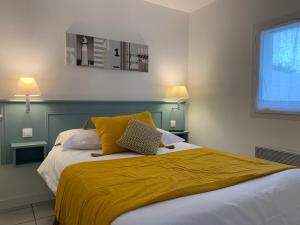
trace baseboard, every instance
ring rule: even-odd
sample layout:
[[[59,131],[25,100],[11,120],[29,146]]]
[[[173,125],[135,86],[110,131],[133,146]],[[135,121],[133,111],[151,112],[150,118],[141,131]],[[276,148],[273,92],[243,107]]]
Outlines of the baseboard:
[[[45,193],[40,193],[32,195],[25,195],[15,196],[15,197],[2,200],[0,200],[0,211],[6,210],[7,209],[16,208],[28,205],[45,201],[49,201],[55,199],[54,195],[50,192],[43,192]]]

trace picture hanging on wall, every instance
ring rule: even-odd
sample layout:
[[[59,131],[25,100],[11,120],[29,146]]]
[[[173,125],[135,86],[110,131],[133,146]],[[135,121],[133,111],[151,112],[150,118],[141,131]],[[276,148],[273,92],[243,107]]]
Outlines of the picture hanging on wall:
[[[149,58],[148,51],[148,46],[141,44],[119,41],[111,40],[103,38],[94,37],[78,34],[66,33],[66,60],[67,64],[80,66],[100,68],[106,69],[121,70],[144,72],[148,72],[148,62]]]

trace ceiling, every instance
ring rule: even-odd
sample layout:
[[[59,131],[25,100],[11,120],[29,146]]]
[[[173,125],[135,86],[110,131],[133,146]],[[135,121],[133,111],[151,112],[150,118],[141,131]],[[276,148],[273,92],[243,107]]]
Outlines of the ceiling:
[[[154,4],[155,4],[170,8],[186,12],[190,13],[199,9],[215,1],[216,0],[143,0]]]

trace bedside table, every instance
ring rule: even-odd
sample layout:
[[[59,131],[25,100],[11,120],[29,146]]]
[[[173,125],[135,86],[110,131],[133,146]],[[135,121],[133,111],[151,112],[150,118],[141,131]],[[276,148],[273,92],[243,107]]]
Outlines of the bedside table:
[[[189,131],[168,131],[171,132],[173,134],[182,138],[186,140],[184,141],[187,142],[189,141]]]
[[[15,166],[18,165],[30,163],[39,162],[43,161],[47,154],[47,142],[45,141],[36,141],[38,142],[33,142],[15,143],[11,143],[11,149],[13,153],[13,163]]]

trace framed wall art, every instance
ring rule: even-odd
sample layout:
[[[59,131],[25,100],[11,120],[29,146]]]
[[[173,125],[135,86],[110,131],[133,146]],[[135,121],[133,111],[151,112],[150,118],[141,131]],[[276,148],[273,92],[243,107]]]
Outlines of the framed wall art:
[[[146,45],[133,43],[121,41],[111,40],[103,38],[93,37],[85,35],[68,33],[66,35],[66,63],[70,65],[75,65],[79,66],[101,68],[106,69],[121,70],[143,72],[148,72],[148,61],[149,63],[148,46]]]

